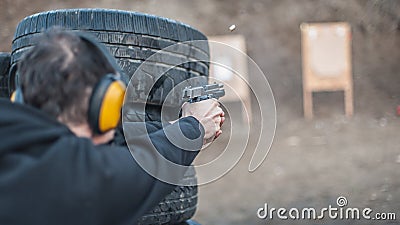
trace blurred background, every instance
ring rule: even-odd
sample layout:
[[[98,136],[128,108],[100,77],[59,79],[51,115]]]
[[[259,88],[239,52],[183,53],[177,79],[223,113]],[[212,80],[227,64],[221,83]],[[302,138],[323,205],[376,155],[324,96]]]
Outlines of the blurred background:
[[[222,0],[71,0],[62,1],[52,0],[0,0],[0,51],[10,52],[13,34],[19,21],[34,13],[59,8],[111,8],[142,12],[174,19],[193,26],[208,36],[242,34],[246,41],[247,53],[258,65],[267,77],[275,97],[277,109],[277,130],[270,153],[260,168],[255,173],[249,173],[247,169],[252,152],[247,152],[237,166],[224,177],[210,184],[200,187],[198,210],[194,218],[203,224],[218,225],[266,224],[267,222],[257,218],[256,211],[266,203],[272,207],[300,208],[309,207],[320,208],[335,204],[337,196],[346,196],[351,207],[369,207],[378,212],[396,212],[400,217],[400,120],[395,109],[400,103],[400,0],[258,0],[244,1]],[[352,28],[352,44],[355,115],[349,119],[344,115],[343,92],[324,92],[314,94],[314,118],[306,121],[303,116],[301,48],[300,24],[304,22],[333,22],[338,21],[349,22]],[[319,224],[324,221],[286,221],[272,220],[267,224]],[[330,224],[372,224],[365,221],[326,221]],[[223,135],[208,152],[222,147],[229,137]],[[241,132],[232,131],[233,139],[240,140]],[[257,80],[253,80],[249,70],[250,83],[257,88]],[[229,27],[234,24],[237,28],[231,32]],[[399,224],[398,220],[393,223],[385,222],[381,224]]]

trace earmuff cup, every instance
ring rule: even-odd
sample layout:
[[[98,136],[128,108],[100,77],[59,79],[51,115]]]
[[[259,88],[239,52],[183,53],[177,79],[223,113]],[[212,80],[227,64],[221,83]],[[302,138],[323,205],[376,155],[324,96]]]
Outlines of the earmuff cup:
[[[23,104],[24,103],[23,94],[21,88],[17,88],[12,94],[11,97],[11,101],[15,103],[19,103]]]
[[[89,100],[88,116],[89,124],[93,131],[97,134],[101,134],[115,128],[118,124],[120,120],[121,115],[121,111],[125,92],[125,84],[120,80],[115,78],[115,75],[110,74],[103,77],[97,84],[94,88],[91,96]]]

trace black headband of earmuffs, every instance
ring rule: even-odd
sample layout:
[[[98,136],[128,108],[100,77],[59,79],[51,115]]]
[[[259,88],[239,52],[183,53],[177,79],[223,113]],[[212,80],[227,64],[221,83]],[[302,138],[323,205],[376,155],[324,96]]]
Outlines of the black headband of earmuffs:
[[[103,56],[106,57],[107,61],[109,62],[111,66],[116,72],[116,73],[120,75],[120,80],[126,84],[124,85],[127,85],[129,81],[129,77],[128,77],[117,63],[115,59],[107,49],[107,48],[91,35],[87,33],[85,33],[81,31],[77,31],[73,33],[80,37],[83,41],[85,41],[96,48],[97,49],[102,52]],[[8,88],[9,94],[13,93],[14,90],[20,87],[21,88],[19,75],[18,68],[17,64],[14,64],[11,68],[9,74],[10,80],[9,78],[8,84]]]
[[[117,63],[115,59],[111,54],[106,47],[91,35],[88,34],[80,31],[76,32],[75,32],[81,39],[92,45],[96,48],[101,51],[104,57],[106,57],[107,60],[113,68],[120,76],[121,81],[122,81],[126,84],[128,83],[129,79],[126,75],[122,70],[121,68]]]

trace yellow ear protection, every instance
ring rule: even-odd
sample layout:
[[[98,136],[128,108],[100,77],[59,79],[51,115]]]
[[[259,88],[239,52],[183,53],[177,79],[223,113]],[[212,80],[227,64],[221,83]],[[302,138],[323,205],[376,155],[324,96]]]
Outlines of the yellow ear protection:
[[[120,120],[121,112],[122,105],[126,87],[124,83],[118,79],[112,73],[103,77],[96,85],[93,90],[89,101],[88,116],[88,121],[90,126],[95,133],[100,134],[115,128],[118,124]]]
[[[12,102],[21,103],[23,104],[24,103],[23,96],[22,92],[20,88],[18,88],[12,93],[11,98],[11,100]]]
[[[17,70],[17,66],[16,64],[11,67],[9,74],[10,79],[8,84],[9,88],[9,92],[10,90],[10,88],[15,86],[16,88],[12,93],[11,97],[11,101],[16,103],[20,103],[22,104],[24,103],[23,94],[19,84],[19,75]]]
[[[119,77],[123,76],[124,74],[116,62],[114,57],[110,53],[100,42],[83,33],[78,33],[82,40],[83,40],[100,50],[109,63],[119,75],[111,74],[107,74],[103,77],[100,80],[94,87],[89,101],[88,114],[88,123],[94,133],[101,134],[117,127],[120,120],[126,86]]]
[[[99,82],[94,87],[91,95],[89,99],[88,116],[88,123],[94,133],[101,134],[117,127],[120,120],[122,106],[126,88],[125,84],[119,77],[124,75],[114,58],[102,44],[96,40],[85,34],[76,32],[77,35],[84,41],[98,49],[108,61],[110,64],[120,75],[112,74],[107,74],[101,78]],[[20,103],[24,103],[23,94],[19,84],[18,83],[18,73],[16,73],[16,88],[11,97],[11,101]]]

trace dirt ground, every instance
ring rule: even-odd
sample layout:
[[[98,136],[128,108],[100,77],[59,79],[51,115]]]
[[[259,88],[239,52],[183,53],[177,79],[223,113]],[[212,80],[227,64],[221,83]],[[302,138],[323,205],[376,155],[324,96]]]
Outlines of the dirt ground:
[[[254,0],[250,1],[216,0],[136,0],[99,0],[42,1],[36,0],[0,0],[0,51],[9,51],[14,30],[19,20],[33,13],[55,8],[104,7],[144,12],[178,20],[188,24],[208,35],[242,34],[246,37],[248,54],[260,67],[270,82],[277,105],[277,130],[271,150],[266,160],[256,172],[250,174],[247,169],[252,151],[247,152],[236,167],[225,176],[215,182],[200,187],[199,204],[195,219],[206,225],[281,224],[400,224],[400,118],[396,116],[396,106],[400,104],[400,0]],[[353,72],[355,95],[355,116],[347,119],[343,114],[343,93],[314,93],[315,117],[312,121],[304,121],[302,113],[301,54],[299,25],[303,22],[316,22],[346,21],[351,24],[353,31]],[[256,211],[266,203],[271,207],[301,208],[308,207],[320,208],[335,205],[338,196],[346,196],[351,207],[370,208],[377,212],[397,212],[397,221],[371,221],[329,220],[303,221],[262,220],[257,217]],[[212,158],[217,156],[230,138],[225,135],[203,154],[202,158]],[[243,132],[232,131],[232,140],[241,142]],[[234,23],[238,28],[231,33],[228,28]],[[250,82],[257,87],[257,80],[252,80],[250,70]],[[231,104],[233,111],[240,108]],[[249,148],[254,148],[253,142]]]

